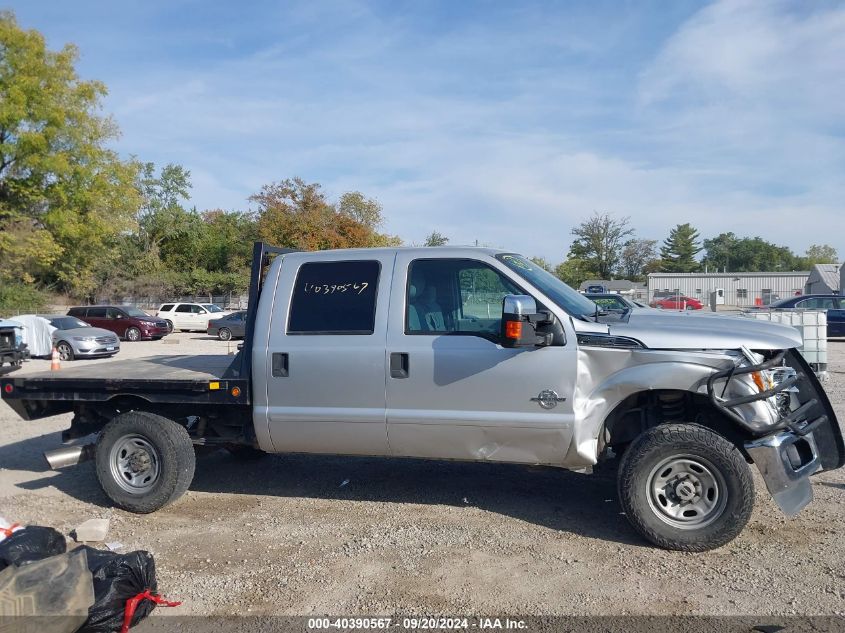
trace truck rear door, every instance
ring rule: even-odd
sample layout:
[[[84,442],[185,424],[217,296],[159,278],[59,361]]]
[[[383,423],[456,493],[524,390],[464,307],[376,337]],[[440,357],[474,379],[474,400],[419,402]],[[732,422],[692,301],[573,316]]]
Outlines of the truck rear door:
[[[286,255],[279,277],[270,320],[270,332],[266,356],[267,418],[270,438],[276,452],[334,453],[379,455],[388,453],[385,411],[386,339],[390,284],[395,254],[352,253],[338,253],[333,259],[302,252]]]

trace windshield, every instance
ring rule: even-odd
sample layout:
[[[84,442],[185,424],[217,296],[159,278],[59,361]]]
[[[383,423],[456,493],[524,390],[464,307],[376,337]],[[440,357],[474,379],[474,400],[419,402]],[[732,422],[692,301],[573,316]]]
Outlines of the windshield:
[[[495,256],[500,261],[539,290],[548,296],[558,305],[570,314],[578,316],[591,315],[595,314],[598,308],[596,304],[577,292],[561,280],[522,256],[513,254],[504,254]]]
[[[129,316],[134,317],[150,317],[147,313],[137,308],[131,307],[121,307]]]
[[[91,327],[89,324],[73,317],[57,317],[49,320],[50,324],[57,329],[62,330]]]
[[[202,304],[202,305],[208,312],[213,313],[223,312],[222,308],[221,308],[215,304]]]

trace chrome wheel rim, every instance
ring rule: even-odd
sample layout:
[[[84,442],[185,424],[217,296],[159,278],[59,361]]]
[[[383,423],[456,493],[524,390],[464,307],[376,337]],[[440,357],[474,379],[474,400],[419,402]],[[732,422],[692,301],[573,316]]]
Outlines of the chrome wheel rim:
[[[67,361],[71,360],[72,355],[72,351],[69,345],[63,343],[59,345],[57,349],[59,353],[60,360]]]
[[[144,494],[154,486],[160,476],[160,459],[158,451],[147,439],[142,436],[133,434],[121,437],[114,444],[110,452],[109,459],[112,477],[124,490],[132,494]]]
[[[220,339],[226,341],[224,340],[229,340],[231,337],[231,332],[227,329],[224,328],[220,330],[218,334]]]
[[[168,332],[172,332],[173,330],[173,323],[169,320],[165,320]]]
[[[140,337],[140,332],[135,328],[131,328],[127,331],[126,335],[128,340],[133,341],[137,341]]]
[[[727,502],[727,491],[724,476],[708,461],[698,456],[688,455],[677,455],[663,460],[651,470],[647,480],[648,496],[649,505],[655,515],[667,524],[680,529],[699,529],[711,524],[723,513]]]

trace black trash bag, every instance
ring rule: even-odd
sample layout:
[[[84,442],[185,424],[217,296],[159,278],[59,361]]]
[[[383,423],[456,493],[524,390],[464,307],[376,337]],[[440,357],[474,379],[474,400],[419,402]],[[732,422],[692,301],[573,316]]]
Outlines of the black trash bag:
[[[40,560],[56,555],[64,554],[67,549],[65,537],[53,528],[38,526],[28,526],[20,530],[15,531],[9,536],[0,542],[0,571],[10,565],[20,566],[32,562]]]
[[[157,587],[154,558],[148,551],[136,551],[124,554],[98,550],[86,546],[88,565],[93,577],[95,601],[89,610],[89,618],[77,633],[111,633],[120,631],[123,625],[128,600],[148,591],[151,597],[139,599],[130,622],[130,627],[135,625],[150,614],[156,606],[157,594]],[[177,604],[162,602],[169,606]]]

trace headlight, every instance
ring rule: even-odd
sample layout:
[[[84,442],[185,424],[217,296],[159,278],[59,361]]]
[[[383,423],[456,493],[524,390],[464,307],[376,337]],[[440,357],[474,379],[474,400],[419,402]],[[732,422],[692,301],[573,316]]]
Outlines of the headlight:
[[[96,339],[96,337],[76,337],[76,336],[72,338],[77,341],[86,342],[94,342]]]

